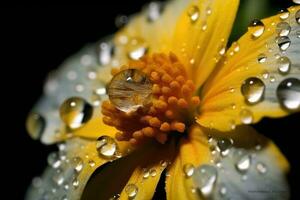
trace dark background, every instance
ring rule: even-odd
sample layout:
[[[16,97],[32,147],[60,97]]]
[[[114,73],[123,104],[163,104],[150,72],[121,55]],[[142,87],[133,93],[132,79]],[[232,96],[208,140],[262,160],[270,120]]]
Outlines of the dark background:
[[[123,1],[110,0],[98,2],[100,4],[80,5],[29,5],[0,7],[2,40],[1,45],[1,101],[2,108],[1,113],[1,148],[2,152],[1,165],[3,167],[1,179],[2,189],[6,190],[0,195],[9,195],[7,199],[23,199],[25,191],[33,177],[39,175],[46,165],[47,154],[56,148],[52,146],[45,146],[33,140],[27,135],[24,124],[27,114],[41,94],[45,77],[50,70],[55,68],[66,58],[75,53],[87,43],[95,42],[102,37],[112,33],[117,30],[114,24],[115,17],[120,14],[129,14],[137,12],[148,0],[129,0]],[[296,114],[286,118],[273,120],[265,119],[256,126],[257,130],[274,140],[289,160],[292,168],[289,178],[294,198],[297,188],[298,169],[300,169],[298,152],[299,152],[300,115]],[[281,8],[286,7],[290,4],[274,0],[270,2],[274,5],[269,11],[262,14],[254,14],[260,17],[268,16]],[[232,38],[236,39],[240,33],[245,31],[247,27],[239,27]]]

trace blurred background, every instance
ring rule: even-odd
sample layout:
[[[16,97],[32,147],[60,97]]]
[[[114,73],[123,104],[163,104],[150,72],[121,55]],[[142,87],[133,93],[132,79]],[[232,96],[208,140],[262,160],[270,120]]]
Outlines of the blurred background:
[[[1,68],[2,112],[2,146],[2,157],[1,166],[5,168],[2,172],[4,176],[2,189],[6,191],[11,199],[23,199],[25,192],[33,177],[40,175],[47,164],[46,160],[48,153],[56,149],[56,146],[44,146],[37,141],[33,141],[27,134],[25,128],[26,116],[34,104],[42,94],[43,83],[49,71],[57,67],[69,56],[75,53],[88,43],[92,43],[109,34],[114,33],[117,29],[115,25],[115,17],[121,14],[128,15],[139,11],[145,3],[150,2],[145,0],[110,0],[101,1],[97,4],[79,4],[33,5],[1,6],[0,12],[2,39],[1,47],[2,51]],[[288,176],[294,198],[297,187],[297,182],[299,167],[299,140],[297,136],[300,129],[300,114],[295,114],[286,118],[273,120],[265,119],[255,126],[259,132],[274,140],[291,163],[291,172]],[[240,8],[231,39],[232,42],[237,39],[245,32],[250,21],[255,18],[263,18],[277,13],[282,9],[292,5],[292,0],[242,0]]]

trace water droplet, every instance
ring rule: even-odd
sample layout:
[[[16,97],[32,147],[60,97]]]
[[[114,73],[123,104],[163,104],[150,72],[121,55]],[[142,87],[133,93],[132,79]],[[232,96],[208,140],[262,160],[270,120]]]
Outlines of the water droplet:
[[[217,170],[214,166],[208,165],[202,165],[201,167],[197,169],[197,171],[195,179],[195,183],[198,184],[200,192],[205,197],[209,197],[213,192],[217,178]]]
[[[291,63],[290,59],[287,57],[284,56],[280,57],[277,61],[278,66],[278,70],[281,74],[285,75],[285,74],[289,73],[290,69]]]
[[[138,191],[138,187],[134,184],[129,184],[125,187],[125,191],[129,198],[133,198],[137,195]]]
[[[143,178],[145,179],[149,178],[150,174],[150,170],[148,168],[144,168],[143,171]]]
[[[110,44],[103,42],[104,43],[100,43],[97,48],[98,61],[100,65],[105,65],[109,64],[113,56],[114,52],[114,46]]]
[[[295,19],[298,24],[300,24],[300,10],[298,10],[295,15]]]
[[[151,169],[150,172],[151,177],[155,177],[157,174],[157,173],[156,169]]]
[[[276,90],[278,100],[282,107],[290,111],[296,111],[300,109],[300,80],[295,78],[289,78],[284,80],[278,85],[277,90],[277,92]]]
[[[266,62],[267,58],[267,56],[266,55],[262,53],[263,54],[259,54],[257,58],[257,59],[259,63],[263,63]]]
[[[285,36],[281,36],[277,38],[277,43],[281,51],[286,51],[289,47],[291,43],[290,39],[288,38],[290,37]]]
[[[227,49],[223,46],[221,46],[221,48],[219,50],[219,55],[223,56],[225,54],[226,50]]]
[[[194,173],[195,168],[194,168],[193,164],[188,163],[183,166],[183,171],[186,177],[191,177]]]
[[[254,20],[250,23],[249,28],[248,28],[252,35],[252,38],[255,39],[259,38],[264,32],[265,28],[265,27],[262,21],[256,19]]]
[[[57,152],[53,152],[49,154],[47,158],[47,161],[49,165],[50,166],[55,169],[56,169],[61,166],[62,162],[61,161],[58,153]]]
[[[258,103],[259,102],[263,99],[265,88],[265,86],[263,82],[258,78],[254,77],[250,77],[244,81],[241,87],[241,92],[245,99],[247,103],[254,104]]]
[[[246,109],[242,109],[244,110],[241,110],[240,115],[240,119],[243,124],[251,124],[253,120],[253,117],[252,112]]]
[[[65,180],[63,174],[59,174],[61,173],[58,174],[53,177],[54,182],[59,186],[63,184]]]
[[[160,163],[161,168],[162,167],[166,167],[168,164],[168,162],[164,160],[161,160]]]
[[[147,76],[142,72],[138,70],[134,69],[128,69],[121,72],[114,76],[110,83],[108,87],[108,93],[110,101],[120,110],[124,112],[131,112],[135,111],[139,108],[145,106],[151,102],[152,84]]]
[[[281,20],[284,20],[288,18],[290,14],[288,10],[281,10],[279,16]]]
[[[82,98],[78,97],[72,97],[64,101],[60,107],[60,116],[63,121],[69,128],[74,129],[82,127],[85,124],[91,119],[93,112],[93,107]]]
[[[95,162],[94,160],[89,160],[88,163],[90,167],[94,167],[96,163]]]
[[[108,136],[102,136],[97,140],[96,144],[96,148],[99,154],[100,155],[107,158],[111,158],[111,157],[115,156],[115,155],[118,150],[118,146],[114,139]]]
[[[297,38],[299,38],[300,40],[300,30],[299,30],[295,32],[297,33],[296,34]]]
[[[221,186],[220,188],[220,192],[219,190],[221,196],[225,196],[227,193],[227,188],[225,186]]]
[[[198,7],[194,5],[190,7],[188,11],[188,15],[192,23],[196,22],[198,19],[200,15],[200,11]]]
[[[42,134],[45,128],[46,123],[44,118],[40,115],[36,113],[30,113],[27,118],[26,123],[26,128],[28,132],[33,139],[38,139]]]
[[[121,28],[125,26],[128,22],[128,17],[125,15],[118,15],[115,20],[115,24],[117,28]]]
[[[256,168],[259,173],[264,174],[267,172],[267,168],[266,165],[260,162],[258,164],[257,162]]]
[[[231,146],[232,148],[233,140],[231,139],[226,139],[228,138],[224,139],[218,140],[217,145],[218,148],[221,153],[222,156],[227,156],[229,153]]]
[[[142,45],[135,45],[131,48],[130,49],[128,53],[128,57],[133,60],[139,60],[141,58],[147,53],[148,49],[147,47],[141,44]]]
[[[239,52],[240,48],[239,43],[237,42],[233,42],[232,46],[234,51],[235,52]]]
[[[83,168],[83,160],[79,157],[74,157],[72,161],[72,163],[76,172],[79,173]]]
[[[281,22],[277,24],[276,30],[279,36],[288,36],[291,30],[291,26],[286,22]]]
[[[299,4],[300,4],[300,0],[293,0],[294,3]]]
[[[250,155],[247,154],[245,155],[240,156],[240,157],[237,162],[236,165],[235,165],[238,171],[243,173],[247,171],[248,171],[249,167],[250,169],[251,163],[251,159]]]
[[[155,21],[160,18],[162,11],[163,13],[163,7],[162,3],[156,2],[151,2],[148,7],[147,18],[148,21],[151,22]]]

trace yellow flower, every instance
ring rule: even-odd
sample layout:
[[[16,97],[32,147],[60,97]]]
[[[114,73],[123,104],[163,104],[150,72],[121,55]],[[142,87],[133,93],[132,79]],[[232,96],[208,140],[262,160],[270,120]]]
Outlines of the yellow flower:
[[[151,3],[146,10],[130,19],[128,24],[112,37],[97,44],[86,48],[80,53],[66,62],[61,69],[50,76],[45,88],[45,95],[32,111],[27,120],[27,128],[32,137],[48,144],[58,143],[59,151],[49,155],[48,162],[50,166],[41,177],[35,180],[27,195],[28,199],[146,199],[152,199],[161,176],[166,176],[165,187],[167,199],[248,199],[289,199],[289,191],[285,178],[285,174],[289,168],[288,162],[273,143],[247,125],[258,122],[263,117],[282,117],[300,110],[299,88],[300,84],[299,58],[300,48],[300,6],[295,6],[275,16],[261,20],[254,20],[248,28],[248,32],[226,50],[227,43],[239,4],[239,0],[173,0],[164,5],[157,3]]]

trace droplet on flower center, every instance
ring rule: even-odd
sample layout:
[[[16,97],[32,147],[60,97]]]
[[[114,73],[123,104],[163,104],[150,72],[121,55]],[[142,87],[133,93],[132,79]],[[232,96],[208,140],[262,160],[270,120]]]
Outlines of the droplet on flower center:
[[[91,119],[93,112],[93,107],[81,97],[72,97],[64,101],[60,107],[60,116],[63,121],[69,128],[74,129],[82,127],[85,124]]]
[[[140,71],[136,69],[128,69],[120,72],[115,76],[113,78],[110,83],[108,87],[108,93],[110,101],[120,110],[127,113],[135,111],[139,108],[144,106],[148,104],[151,100],[152,88],[152,84],[147,75]]]

